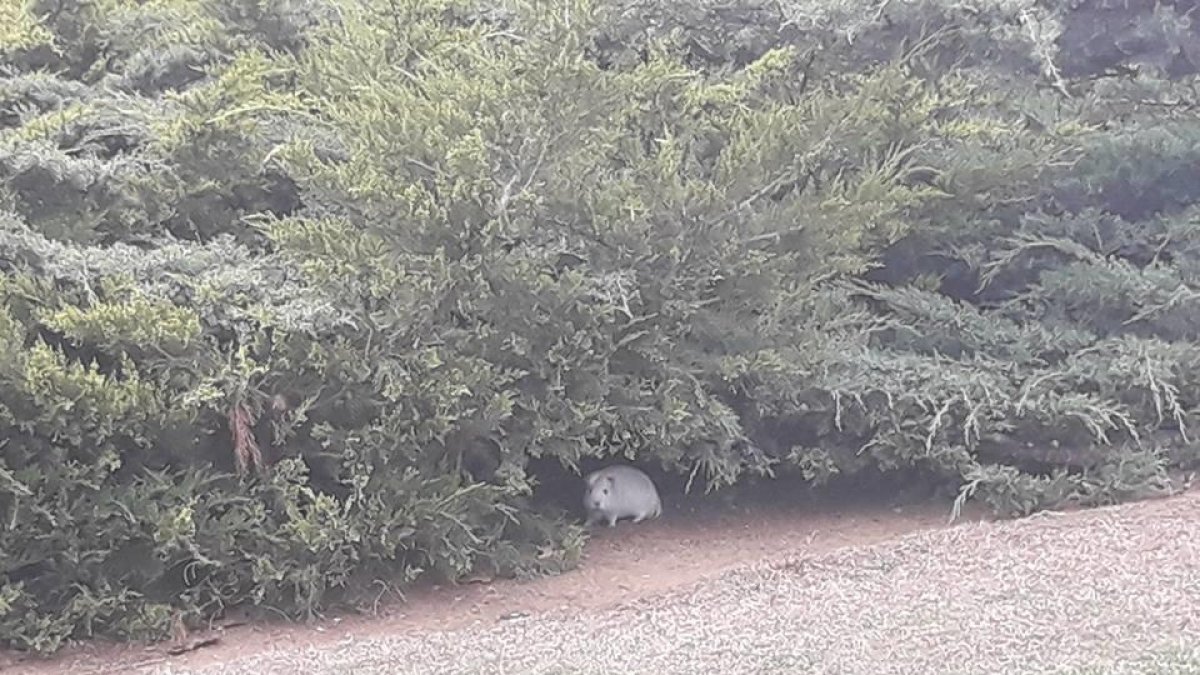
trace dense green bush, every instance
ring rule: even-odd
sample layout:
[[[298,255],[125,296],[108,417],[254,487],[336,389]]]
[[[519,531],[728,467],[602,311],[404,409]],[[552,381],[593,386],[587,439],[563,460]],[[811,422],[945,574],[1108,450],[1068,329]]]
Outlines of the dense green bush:
[[[547,458],[569,468],[619,453],[715,487],[782,471],[817,481],[865,470],[915,469],[1005,513],[1126,498],[1162,488],[1169,470],[1193,463],[1200,360],[1195,309],[1200,256],[1200,121],[1195,112],[1194,29],[1168,21],[1186,7],[1008,2],[827,3],[394,0],[88,0],[68,4],[41,0],[0,8],[0,297],[0,438],[0,643],[46,651],[84,635],[161,636],[175,618],[197,622],[234,605],[259,605],[302,616],[383,580],[397,588],[427,573],[455,580],[478,568],[500,574],[542,574],[574,565],[584,537],[569,515],[532,507],[530,459]],[[1117,59],[1084,29],[1106,15],[1128,20],[1141,47]]]

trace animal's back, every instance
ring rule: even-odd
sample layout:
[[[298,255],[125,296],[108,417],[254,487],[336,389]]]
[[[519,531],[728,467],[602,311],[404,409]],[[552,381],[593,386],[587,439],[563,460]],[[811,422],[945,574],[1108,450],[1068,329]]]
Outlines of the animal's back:
[[[648,475],[638,468],[624,464],[616,464],[597,471],[598,477],[612,476],[618,486],[622,497],[627,503],[634,502],[651,508],[649,515],[656,517],[661,514],[661,501],[655,485]]]

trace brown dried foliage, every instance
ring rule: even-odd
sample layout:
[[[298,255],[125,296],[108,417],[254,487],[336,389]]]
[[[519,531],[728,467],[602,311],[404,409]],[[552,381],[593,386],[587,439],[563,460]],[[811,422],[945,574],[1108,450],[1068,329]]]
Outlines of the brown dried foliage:
[[[265,464],[253,430],[254,421],[252,413],[244,403],[238,403],[231,407],[228,416],[232,440],[235,463],[239,475],[244,475],[253,471],[265,469]]]

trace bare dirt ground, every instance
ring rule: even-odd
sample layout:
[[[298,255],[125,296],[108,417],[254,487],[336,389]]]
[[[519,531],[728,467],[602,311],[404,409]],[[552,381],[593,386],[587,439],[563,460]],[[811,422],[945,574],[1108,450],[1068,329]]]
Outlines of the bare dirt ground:
[[[16,674],[185,673],[213,675],[228,673],[696,673],[707,672],[960,673],[1044,672],[1064,666],[1127,663],[1163,648],[1200,649],[1200,492],[1163,500],[993,524],[971,516],[949,528],[947,503],[892,508],[877,504],[800,504],[733,511],[674,512],[657,521],[600,531],[589,544],[580,570],[530,582],[505,581],[416,591],[404,603],[385,606],[378,617],[338,616],[310,626],[280,623],[239,626],[221,632],[217,644],[175,657],[166,654],[167,645],[144,647],[86,646],[41,662],[0,663],[0,670]]]

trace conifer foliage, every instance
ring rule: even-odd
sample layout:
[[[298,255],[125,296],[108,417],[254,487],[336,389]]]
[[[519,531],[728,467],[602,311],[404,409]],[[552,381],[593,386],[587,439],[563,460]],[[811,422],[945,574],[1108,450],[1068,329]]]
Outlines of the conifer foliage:
[[[548,574],[575,564],[584,536],[571,515],[534,507],[530,459],[547,458],[569,467],[619,454],[715,487],[783,472],[819,481],[864,470],[914,469],[1010,515],[1064,503],[1113,501],[1163,489],[1170,471],[1194,465],[1200,390],[1200,117],[1196,113],[1197,36],[1183,6],[1122,2],[676,2],[588,0],[33,0],[0,5],[0,450],[0,643],[49,652],[75,637],[162,637],[174,622],[202,622],[234,606],[273,608],[294,617],[427,575]],[[1114,54],[1088,28],[1120,21],[1123,49]]]

